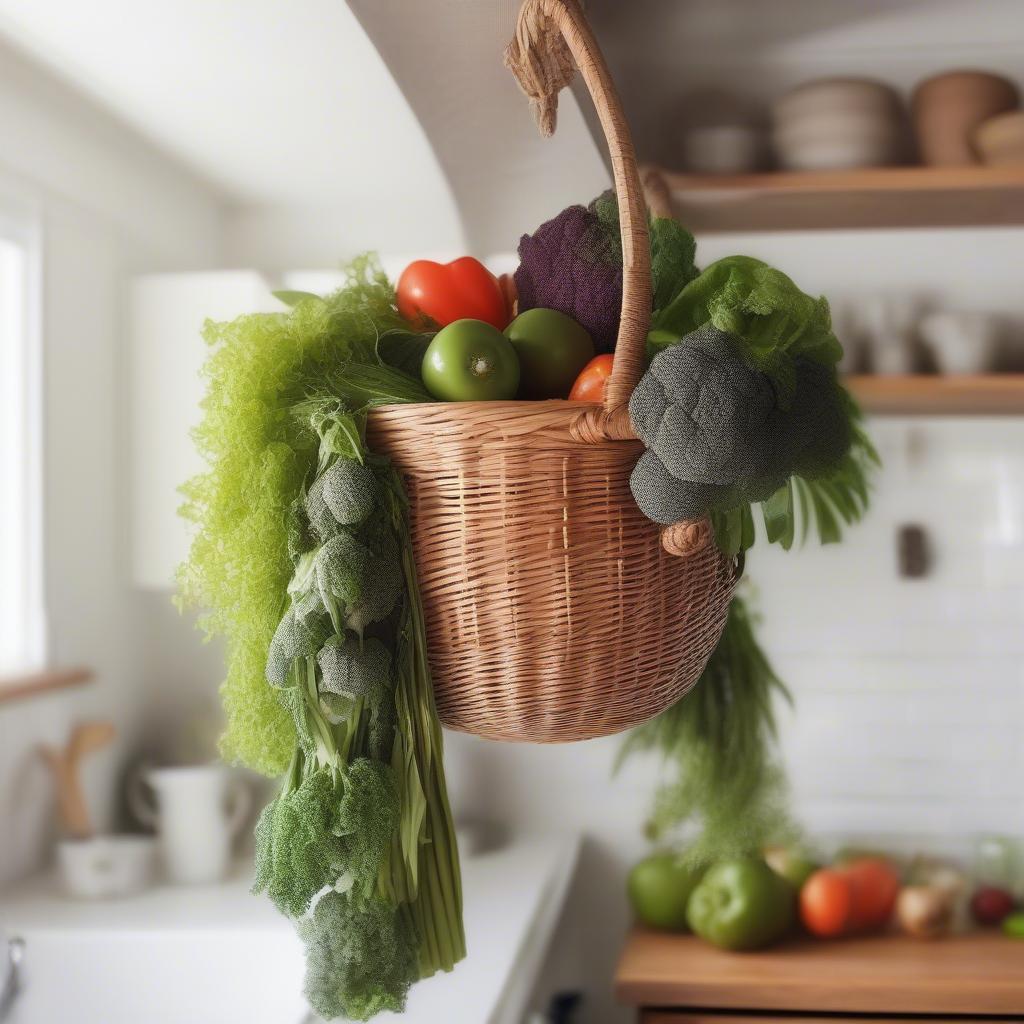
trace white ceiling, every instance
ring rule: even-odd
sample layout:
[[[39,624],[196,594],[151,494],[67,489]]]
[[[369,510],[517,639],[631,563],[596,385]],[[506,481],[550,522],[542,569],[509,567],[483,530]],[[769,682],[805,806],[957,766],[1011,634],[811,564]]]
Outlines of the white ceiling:
[[[216,187],[232,204],[307,206],[360,199],[373,204],[413,188],[450,200],[450,192],[422,130],[370,42],[342,0],[0,0],[0,34]]]

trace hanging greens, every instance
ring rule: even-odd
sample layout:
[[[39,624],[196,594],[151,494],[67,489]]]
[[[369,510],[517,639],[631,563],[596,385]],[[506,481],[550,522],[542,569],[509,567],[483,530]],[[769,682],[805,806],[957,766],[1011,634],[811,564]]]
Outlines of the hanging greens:
[[[288,588],[287,604],[268,651],[267,676],[292,714],[299,740],[281,794],[265,810],[257,828],[257,889],[266,891],[282,912],[297,919],[307,950],[307,997],[319,1015],[364,1020],[382,1010],[401,1010],[410,983],[451,967],[465,954],[458,861],[441,763],[441,738],[425,656],[426,642],[400,480],[388,462],[370,457],[362,441],[362,423],[328,392],[298,406],[297,415],[308,417],[320,440],[317,472],[294,515],[293,576]]]
[[[292,505],[317,462],[319,441],[309,424],[293,416],[292,408],[323,385],[324,377],[360,379],[381,374],[374,350],[380,331],[403,326],[394,305],[394,290],[373,262],[364,258],[353,264],[347,286],[327,299],[301,298],[290,312],[246,315],[227,323],[207,322],[204,332],[211,351],[204,370],[207,383],[202,420],[193,437],[209,468],[182,488],[187,500],[181,513],[197,527],[188,561],[179,569],[180,602],[202,608],[201,624],[210,636],[224,636],[227,646],[227,674],[221,690],[227,721],[221,745],[224,757],[270,776],[280,775],[289,766],[296,736],[291,717],[263,678],[267,649],[279,621],[281,601],[293,572],[288,543]],[[393,373],[390,384],[400,392],[417,383]]]
[[[640,510],[659,524],[709,516],[721,552],[740,559],[756,540],[758,518],[766,540],[787,549],[815,533],[821,543],[832,543],[868,509],[868,476],[878,461],[855,403],[838,381],[836,365],[842,350],[832,331],[828,302],[803,294],[786,275],[751,257],[735,256],[717,261],[680,288],[668,304],[655,312],[647,345],[651,363],[630,399],[630,416],[646,448],[631,477],[631,487]],[[697,863],[750,852],[791,832],[784,774],[776,753],[773,696],[789,696],[757,643],[748,606],[736,597],[719,643],[692,693],[628,736],[619,760],[641,751],[659,751],[669,773],[656,792],[650,823],[651,837],[660,842],[678,841],[680,834],[699,830],[686,855]]]
[[[766,838],[782,839],[794,830],[787,814],[785,777],[775,752],[776,724],[772,699],[790,696],[755,639],[753,615],[742,596],[732,602],[723,636],[692,691],[656,718],[632,731],[620,751],[619,763],[637,752],[655,752],[662,757],[668,776],[658,787],[648,825],[649,838],[660,844],[679,843],[684,826],[700,823],[699,835],[687,843],[686,856],[696,865],[747,853],[762,846]]]
[[[292,293],[287,313],[246,316],[227,324],[209,324],[208,393],[197,438],[210,469],[188,485],[185,513],[198,527],[189,561],[181,570],[182,599],[205,605],[204,627],[227,638],[228,675],[222,689],[228,721],[222,745],[225,756],[269,774],[286,773],[279,794],[261,815],[256,832],[256,886],[296,923],[307,952],[306,992],[311,1005],[322,1017],[364,1020],[383,1010],[402,1010],[411,983],[452,966],[465,955],[459,866],[442,765],[442,741],[426,657],[426,639],[401,480],[388,461],[372,456],[364,442],[365,410],[373,404],[422,401],[427,397],[418,380],[379,361],[376,344],[384,331],[401,329],[391,286],[370,260],[354,264],[346,288],[325,299]]]

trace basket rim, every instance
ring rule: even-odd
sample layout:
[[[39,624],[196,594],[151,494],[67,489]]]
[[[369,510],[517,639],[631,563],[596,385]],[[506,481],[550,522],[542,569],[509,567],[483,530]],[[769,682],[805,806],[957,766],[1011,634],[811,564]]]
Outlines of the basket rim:
[[[453,411],[464,411],[467,415],[476,412],[490,411],[508,413],[515,415],[536,415],[537,411],[573,413],[579,415],[588,411],[603,410],[603,404],[598,402],[571,401],[567,399],[524,400],[508,399],[509,400],[407,402],[375,404],[367,407],[367,415],[372,415],[377,412],[398,412],[404,410],[415,411],[436,408],[447,408]]]

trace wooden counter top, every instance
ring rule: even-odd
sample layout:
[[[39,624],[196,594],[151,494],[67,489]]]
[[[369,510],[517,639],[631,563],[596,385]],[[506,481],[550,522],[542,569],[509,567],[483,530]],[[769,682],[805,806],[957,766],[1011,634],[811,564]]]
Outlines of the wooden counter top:
[[[1024,1015],[1024,941],[1014,941],[997,932],[975,933],[933,941],[917,941],[895,935],[830,941],[793,940],[775,948],[757,953],[728,953],[691,936],[665,934],[637,928],[629,935],[616,972],[615,989],[619,1002],[640,1007],[711,1008],[718,1010],[865,1014],[990,1015]]]

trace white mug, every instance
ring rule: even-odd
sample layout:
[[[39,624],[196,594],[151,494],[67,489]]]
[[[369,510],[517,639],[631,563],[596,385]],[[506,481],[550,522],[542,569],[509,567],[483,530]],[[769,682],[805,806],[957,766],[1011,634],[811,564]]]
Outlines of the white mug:
[[[992,315],[976,312],[939,311],[929,314],[920,321],[920,331],[926,343],[931,350],[941,373],[948,375],[961,375],[980,374],[990,371],[993,367],[997,350],[998,334],[998,321]]]
[[[240,778],[222,766],[213,765],[142,770],[129,792],[133,812],[145,823],[157,829],[165,871],[172,882],[187,884],[208,883],[223,879],[228,871],[232,844],[250,809],[251,794]]]

